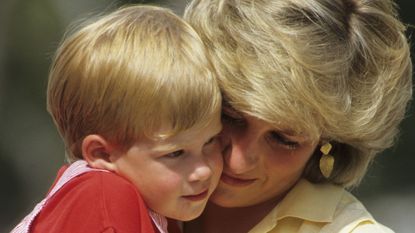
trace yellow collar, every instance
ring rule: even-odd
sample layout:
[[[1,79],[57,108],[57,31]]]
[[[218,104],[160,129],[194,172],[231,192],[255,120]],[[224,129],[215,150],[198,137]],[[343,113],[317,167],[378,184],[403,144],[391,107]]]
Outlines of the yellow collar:
[[[257,225],[249,232],[267,232],[275,227],[278,221],[286,217],[292,217],[314,222],[332,222],[337,206],[345,192],[345,191],[342,187],[329,184],[313,184],[306,180],[301,179],[278,205]]]
[[[301,179],[294,187],[273,211],[276,211],[276,221],[286,217],[293,217],[315,222],[330,222],[332,221],[337,206],[344,193],[344,189],[342,187],[329,184],[313,184],[306,180]]]

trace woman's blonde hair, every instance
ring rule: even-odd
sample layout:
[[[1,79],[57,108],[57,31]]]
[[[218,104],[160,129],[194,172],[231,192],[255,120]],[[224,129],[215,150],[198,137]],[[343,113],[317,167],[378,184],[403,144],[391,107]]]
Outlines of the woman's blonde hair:
[[[200,34],[212,55],[214,65],[218,73],[220,86],[226,101],[237,110],[257,117],[278,126],[287,125],[298,133],[306,134],[316,141],[333,141],[334,147],[333,154],[336,160],[333,173],[329,181],[346,187],[357,185],[365,173],[370,162],[376,154],[391,146],[398,133],[398,125],[404,117],[407,105],[412,95],[412,66],[409,53],[409,48],[405,33],[406,28],[397,18],[396,5],[390,0],[289,0],[282,1],[268,0],[195,0],[186,8],[184,17]],[[314,182],[326,182],[319,169],[318,162],[321,154],[317,149],[303,173],[306,178]]]
[[[200,37],[189,25],[169,10],[163,8],[148,6],[131,6],[122,8],[89,23],[64,40],[57,51],[50,73],[47,94],[47,107],[55,122],[66,145],[70,161],[82,158],[80,146],[84,137],[89,134],[100,134],[124,150],[141,137],[167,137],[192,127],[200,127],[206,125],[216,114],[220,114],[221,98],[219,89],[216,82],[216,76]],[[167,124],[171,130],[163,135],[154,135]]]

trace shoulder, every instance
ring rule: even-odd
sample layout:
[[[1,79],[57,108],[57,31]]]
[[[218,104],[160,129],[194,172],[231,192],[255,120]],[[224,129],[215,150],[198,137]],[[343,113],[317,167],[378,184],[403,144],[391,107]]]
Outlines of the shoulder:
[[[120,207],[125,206],[145,205],[143,200],[140,194],[134,185],[120,176],[110,172],[93,171],[86,173],[74,178],[62,187],[62,188],[53,198],[57,198],[61,197],[73,204],[79,202],[83,202],[82,204],[87,206],[96,205],[104,205],[103,208],[109,204],[112,204],[108,207],[115,207],[113,203]]]
[[[96,192],[101,192],[96,194],[101,197],[102,203],[105,207],[109,215],[115,218],[119,217],[124,218],[128,216],[132,216],[136,217],[144,214],[148,215],[147,207],[141,195],[136,187],[132,183],[120,176],[113,173],[107,172],[96,172],[96,174],[90,174],[95,177],[92,182],[93,188]],[[115,212],[120,214],[116,216],[110,213]]]
[[[89,172],[79,177],[79,179],[76,185],[78,186],[77,189],[82,190],[88,191],[94,193],[95,195],[99,195],[103,198],[107,198],[111,197],[113,198],[120,197],[127,198],[127,200],[135,200],[139,202],[144,202],[138,190],[131,182],[124,178],[114,173],[110,172]]]
[[[152,232],[152,227],[145,203],[135,186],[125,179],[113,173],[94,171],[86,173],[74,178],[62,187],[53,197],[49,199],[41,213],[38,217],[39,221],[36,221],[40,224],[48,223],[49,227],[52,225],[58,229],[72,229],[72,232],[85,232],[91,229],[107,229],[111,228],[116,229],[122,232],[147,232],[140,230],[141,228],[148,229],[148,232]],[[68,224],[68,221],[72,223],[76,222],[78,224]]]
[[[325,226],[323,232],[355,233],[393,233],[393,231],[385,226],[377,222],[360,201],[350,193],[347,191],[345,191],[337,207],[333,217],[333,221]]]
[[[392,231],[378,223],[374,219],[361,202],[350,193],[342,187],[329,184],[314,184],[302,179],[276,207],[249,232],[264,232],[270,229],[274,229],[284,232],[295,225],[301,226],[298,232],[341,233],[390,233]]]
[[[355,226],[353,230],[349,231],[352,233],[395,233],[391,229],[379,223],[375,222],[362,222]]]
[[[79,176],[80,180],[75,192],[79,192],[78,197],[84,203],[78,203],[84,206],[89,206],[100,211],[101,218],[105,220],[105,225],[125,229],[136,229],[140,227],[136,224],[147,225],[151,224],[146,205],[137,188],[132,183],[120,176],[110,172],[89,172],[83,176],[85,177]],[[126,233],[131,231],[125,230]]]

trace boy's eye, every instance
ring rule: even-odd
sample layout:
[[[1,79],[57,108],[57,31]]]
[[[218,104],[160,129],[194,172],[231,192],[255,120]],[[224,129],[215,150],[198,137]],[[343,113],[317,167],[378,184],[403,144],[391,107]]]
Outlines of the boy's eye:
[[[289,139],[281,133],[276,131],[270,131],[269,134],[268,138],[271,143],[275,143],[283,146],[287,148],[288,149],[293,150],[298,148],[300,144],[299,142],[292,140]]]
[[[165,157],[171,158],[175,158],[179,157],[184,154],[184,150],[179,150],[177,151],[176,151],[166,154]]]

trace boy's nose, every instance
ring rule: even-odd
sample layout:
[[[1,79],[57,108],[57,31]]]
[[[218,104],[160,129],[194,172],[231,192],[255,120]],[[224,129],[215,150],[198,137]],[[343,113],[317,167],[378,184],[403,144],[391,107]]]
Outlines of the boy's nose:
[[[207,180],[211,177],[212,173],[212,171],[210,167],[205,163],[202,163],[198,164],[190,175],[189,177],[189,181],[192,182],[199,181],[203,181]]]

